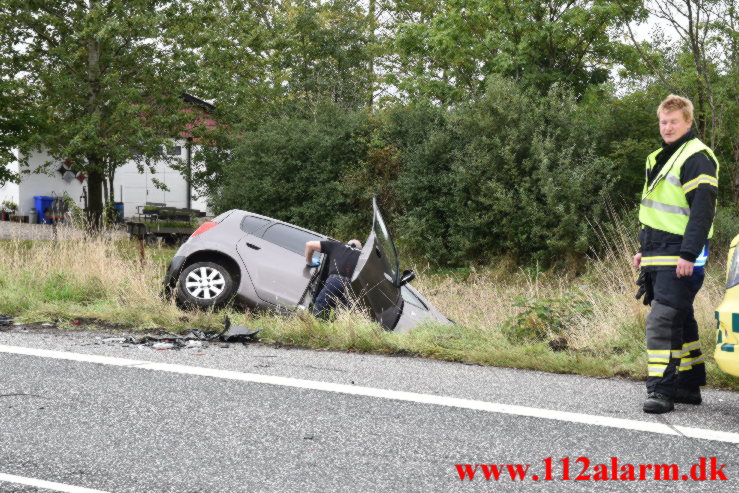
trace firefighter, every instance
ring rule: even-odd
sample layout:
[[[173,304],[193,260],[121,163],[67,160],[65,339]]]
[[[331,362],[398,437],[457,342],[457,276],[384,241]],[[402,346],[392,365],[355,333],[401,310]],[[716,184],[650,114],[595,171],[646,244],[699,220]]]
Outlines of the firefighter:
[[[719,164],[712,150],[697,138],[692,128],[693,106],[688,99],[671,94],[658,107],[659,130],[663,141],[662,146],[646,158],[646,176],[639,213],[641,228],[639,235],[640,250],[634,257],[634,266],[641,269],[640,279],[646,294],[644,303],[652,305],[646,324],[646,342],[648,357],[647,399],[642,406],[645,413],[663,413],[672,411],[675,403],[701,404],[700,387],[706,384],[706,372],[698,338],[698,329],[693,310],[693,301],[703,282],[716,206]]]

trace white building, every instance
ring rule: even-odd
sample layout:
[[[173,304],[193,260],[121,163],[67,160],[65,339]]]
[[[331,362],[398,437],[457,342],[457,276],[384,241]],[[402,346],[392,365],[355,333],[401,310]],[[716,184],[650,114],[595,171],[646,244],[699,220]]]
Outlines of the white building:
[[[149,166],[145,166],[141,174],[134,160],[116,170],[114,181],[114,202],[122,202],[124,206],[124,215],[128,218],[136,216],[139,206],[144,206],[147,202],[164,204],[169,207],[197,209],[212,215],[204,198],[197,196],[188,184],[182,173],[174,169],[164,161],[156,163],[152,170]],[[0,187],[0,202],[9,200],[19,205],[17,214],[22,216],[29,215],[35,207],[35,196],[51,197],[68,195],[81,207],[85,207],[85,197],[87,193],[87,181],[85,175],[76,171],[63,162],[51,159],[46,153],[39,152],[29,156],[28,169],[30,174],[22,173],[20,183],[7,183]],[[184,101],[192,104],[191,109],[185,111],[193,112],[195,123],[212,126],[216,123],[207,115],[216,109],[212,104],[186,93],[180,94]],[[190,124],[180,133],[181,139],[172,141],[172,146],[164,150],[172,157],[186,162],[188,150],[186,146]],[[18,173],[20,166],[17,160],[9,165],[11,172]],[[166,191],[154,185],[156,181],[167,186]],[[194,111],[198,107],[204,112],[199,115]],[[52,166],[44,167],[46,162],[51,162]],[[195,151],[191,145],[190,151]]]
[[[131,217],[136,215],[138,206],[143,206],[148,202],[163,203],[170,207],[184,208],[188,206],[188,183],[180,172],[173,169],[165,162],[156,163],[154,173],[145,165],[143,173],[139,173],[136,163],[132,161],[127,163],[116,171],[114,182],[115,201],[124,203],[124,216]],[[84,207],[84,196],[87,192],[87,181],[84,174],[67,171],[68,167],[64,163],[53,160],[45,153],[41,152],[30,156],[28,170],[39,170],[45,162],[53,162],[46,172],[22,174],[20,183],[7,183],[0,188],[0,202],[9,200],[18,204],[17,215],[28,215],[35,206],[34,196],[61,196],[66,192],[80,207]],[[169,154],[184,161],[187,157],[186,140],[180,140],[167,150]],[[191,189],[191,207],[208,213],[205,198],[198,197]],[[155,180],[167,185],[168,191],[157,188],[154,184]],[[20,169],[17,161],[10,164],[10,170],[17,173]]]

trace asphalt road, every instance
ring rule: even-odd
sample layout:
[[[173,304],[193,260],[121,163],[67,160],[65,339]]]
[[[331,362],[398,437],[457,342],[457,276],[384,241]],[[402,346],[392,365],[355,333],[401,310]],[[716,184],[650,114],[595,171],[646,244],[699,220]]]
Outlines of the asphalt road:
[[[0,334],[0,345],[94,355],[196,367],[380,389],[389,394],[379,397],[278,385],[164,371],[144,365],[124,366],[0,352],[0,473],[109,492],[177,492],[490,491],[736,491],[739,484],[739,449],[732,443],[520,415],[394,399],[394,391],[551,410],[553,418],[561,411],[636,421],[649,427],[687,427],[739,433],[739,393],[706,390],[702,406],[678,405],[676,412],[661,417],[642,414],[643,383],[620,380],[606,380],[404,358],[278,348],[255,344],[172,351],[102,342],[103,334],[24,331],[20,327]],[[645,481],[575,481],[583,466],[578,457],[587,457],[591,476],[597,472],[596,465],[618,460],[619,475],[624,464],[644,464],[676,464],[683,475],[702,457],[716,457],[728,481],[655,481],[650,470]],[[505,468],[500,480],[485,481],[481,471],[471,480],[460,481],[456,464],[528,464],[527,479],[512,481]],[[52,491],[0,480],[0,492]],[[544,481],[546,457],[552,457],[552,481]],[[570,459],[570,480],[562,480],[563,457]]]

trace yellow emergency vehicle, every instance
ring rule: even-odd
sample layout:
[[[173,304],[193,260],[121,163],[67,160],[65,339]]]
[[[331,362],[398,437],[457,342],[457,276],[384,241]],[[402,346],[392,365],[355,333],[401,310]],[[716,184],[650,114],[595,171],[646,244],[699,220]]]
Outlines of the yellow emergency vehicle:
[[[714,356],[719,368],[730,375],[739,376],[739,245],[739,234],[732,241],[728,257],[726,293],[722,302],[716,310],[717,330],[716,346]]]

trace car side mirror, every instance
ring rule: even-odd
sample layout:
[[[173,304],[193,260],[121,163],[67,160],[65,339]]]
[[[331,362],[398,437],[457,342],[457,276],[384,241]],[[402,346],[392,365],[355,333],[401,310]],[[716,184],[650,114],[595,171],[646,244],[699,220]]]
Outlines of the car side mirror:
[[[402,286],[410,282],[415,279],[416,275],[414,271],[412,270],[404,270],[402,274],[400,279],[399,286]]]

